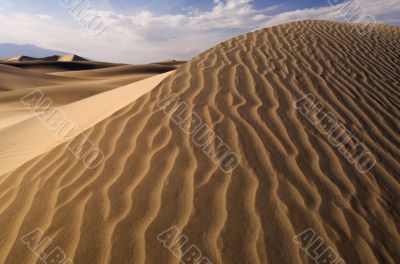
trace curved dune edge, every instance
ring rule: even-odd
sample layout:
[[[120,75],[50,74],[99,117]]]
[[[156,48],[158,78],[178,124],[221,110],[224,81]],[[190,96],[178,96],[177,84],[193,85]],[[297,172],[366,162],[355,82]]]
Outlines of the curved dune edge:
[[[335,263],[366,264],[399,263],[400,255],[400,183],[397,175],[400,170],[399,154],[400,66],[400,28],[375,25],[368,36],[358,35],[355,25],[322,21],[303,21],[269,28],[234,38],[203,53],[178,69],[156,88],[84,132],[105,154],[105,161],[94,170],[88,170],[81,161],[68,151],[68,145],[64,144],[24,164],[0,179],[0,263],[42,263],[19,239],[39,227],[52,242],[46,253],[58,246],[75,264],[100,263],[169,264],[188,263],[183,252],[194,244],[209,261],[200,264],[282,264],[310,264],[316,262],[292,241],[295,236],[310,228],[344,261]],[[370,172],[362,174],[312,125],[296,109],[294,101],[311,92],[319,101],[365,144],[377,158],[377,164]],[[240,164],[232,173],[224,173],[204,153],[165,113],[157,108],[157,101],[176,93],[188,106],[179,118],[193,118],[193,112],[241,157]],[[158,235],[174,226],[179,229],[187,240],[181,240],[172,252],[156,239]],[[210,151],[216,151],[213,143]]]
[[[45,119],[51,116],[36,117],[36,113],[27,113],[2,120],[11,124],[0,130],[0,176],[16,168],[31,159],[42,154],[71,139],[66,131],[58,130],[56,126],[49,125]],[[68,123],[73,124],[75,128],[74,133],[78,134],[100,122],[153,89],[164,79],[172,73],[167,73],[161,74],[128,85],[95,95],[85,99],[56,108],[64,114],[65,120],[64,124]],[[21,102],[21,109],[26,108]]]

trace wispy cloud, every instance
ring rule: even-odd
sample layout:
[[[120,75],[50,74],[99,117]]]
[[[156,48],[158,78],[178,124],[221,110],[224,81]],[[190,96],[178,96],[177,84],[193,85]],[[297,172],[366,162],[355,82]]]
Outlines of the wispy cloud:
[[[321,19],[344,20],[338,11],[341,4],[334,6],[329,6],[328,1],[326,7],[313,8],[277,13],[277,7],[273,6],[258,11],[252,4],[252,0],[214,0],[213,8],[209,10],[188,9],[184,13],[171,15],[159,15],[146,11],[130,16],[108,11],[99,12],[106,18],[108,26],[106,31],[99,36],[93,36],[87,33],[85,28],[75,21],[60,21],[53,19],[51,24],[36,15],[19,14],[16,19],[17,14],[0,14],[0,39],[10,42],[23,43],[29,42],[47,48],[70,51],[95,59],[117,61],[134,62],[146,62],[169,58],[188,59],[220,42],[230,38],[235,35],[253,30],[296,20],[311,19]],[[360,5],[364,7],[369,14],[374,16],[380,22],[385,22],[395,24],[400,24],[400,0],[387,0],[383,1],[369,0],[359,0]]]

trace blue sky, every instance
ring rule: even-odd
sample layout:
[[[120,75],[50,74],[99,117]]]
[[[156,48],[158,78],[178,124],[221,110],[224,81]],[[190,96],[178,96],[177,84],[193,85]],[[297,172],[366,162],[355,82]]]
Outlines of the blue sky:
[[[213,6],[213,0],[173,0],[169,1],[163,0],[137,0],[133,1],[123,0],[115,0],[113,1],[109,1],[112,7],[116,10],[120,12],[135,12],[145,10],[150,10],[157,14],[175,14],[180,13],[186,9],[192,7],[204,10],[207,9],[211,9]],[[275,0],[256,0],[252,3],[255,8],[260,9],[271,6],[276,5],[281,5],[288,9],[301,9],[309,7],[313,7],[326,5],[328,1],[320,0],[304,0],[300,1],[290,0],[281,1]],[[97,1],[93,0],[93,5],[100,4],[105,1]]]
[[[214,0],[110,0],[106,1],[102,0],[90,0],[91,4],[98,9],[105,9],[116,12],[122,13],[126,15],[139,12],[146,10],[151,11],[157,15],[166,14],[176,14],[184,12],[186,8],[194,7],[203,10],[211,9],[214,4]],[[260,9],[271,6],[280,5],[286,10],[291,10],[309,8],[314,7],[325,6],[329,3],[325,0],[286,0],[282,1],[274,0],[254,0],[252,4],[256,9]],[[12,2],[14,7],[21,10],[28,8],[33,12],[39,12],[50,13],[59,15],[63,15],[64,11],[60,10],[59,0],[10,0],[8,1],[0,1],[0,2]]]
[[[139,63],[171,59],[188,59],[211,47],[236,35],[274,25],[302,19],[325,19],[346,21],[347,20],[360,21],[373,19],[378,22],[390,24],[400,24],[400,0],[351,0],[358,11],[353,10],[340,0],[218,0],[53,0],[0,0],[0,43],[8,42],[20,44],[31,44],[50,49],[63,50],[98,60],[134,63]]]

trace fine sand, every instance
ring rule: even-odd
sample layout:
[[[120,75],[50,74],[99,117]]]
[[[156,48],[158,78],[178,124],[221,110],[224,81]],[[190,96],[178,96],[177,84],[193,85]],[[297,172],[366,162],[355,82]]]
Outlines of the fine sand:
[[[78,69],[81,63],[97,64],[89,61],[31,61],[0,64],[0,263],[41,263],[57,246],[71,261],[64,264],[195,263],[186,252],[202,252],[201,264],[247,263],[252,264],[278,264],[317,263],[293,239],[300,233],[311,228],[337,258],[329,263],[399,264],[400,257],[400,27],[378,25],[362,28],[352,24],[323,21],[303,21],[273,27],[237,37],[212,48],[182,65],[174,61],[143,65],[102,65],[89,70]],[[296,109],[296,100],[310,93],[356,138],[365,145],[376,159],[376,165],[363,174],[342,153],[341,146],[337,147]],[[38,88],[53,102],[52,109],[61,109],[86,135],[67,142],[55,137],[39,117],[35,117],[19,100]],[[225,173],[207,153],[218,158],[223,154],[211,133],[196,134],[189,132],[199,121],[205,125],[239,157],[239,166]],[[105,157],[96,168],[89,169],[75,153],[85,151],[87,141],[93,142]],[[172,226],[183,235],[170,251],[156,237]],[[20,239],[37,228],[44,234],[31,237],[32,244],[49,237],[52,242],[32,250]],[[158,102],[166,98],[176,98],[185,103],[174,109],[174,101],[163,111]],[[196,143],[195,136],[208,144],[204,147]],[[74,63],[74,69],[68,69],[63,63]],[[182,120],[183,130],[175,120]],[[353,140],[346,148],[352,148]],[[309,247],[317,251],[323,248]]]

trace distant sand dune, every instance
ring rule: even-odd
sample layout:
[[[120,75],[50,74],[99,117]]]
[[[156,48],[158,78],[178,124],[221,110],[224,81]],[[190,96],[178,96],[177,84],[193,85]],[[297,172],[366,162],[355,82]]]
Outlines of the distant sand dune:
[[[68,62],[75,61],[88,61],[88,60],[84,58],[74,54],[70,54],[68,55],[64,55],[60,56],[56,55],[47,57],[40,58],[36,58],[28,56],[18,56],[10,58],[4,59],[3,60],[3,61],[8,62],[12,62],[31,61],[65,61],[63,62],[70,61]]]
[[[78,56],[74,54],[69,54],[71,55],[67,55],[59,56],[60,57],[56,60],[59,61],[88,61],[88,60],[82,57]]]
[[[12,66],[8,64],[0,64],[0,76],[1,80],[0,87],[0,116],[2,111],[8,111],[21,108],[19,100],[39,87],[56,105],[63,105],[83,99],[98,93],[103,92],[138,81],[163,73],[174,70],[184,62],[177,62],[166,65],[157,64],[139,65],[127,65],[111,64],[106,68],[100,68],[92,70],[76,70],[56,72],[52,71],[49,73],[27,70],[23,67],[16,66]],[[30,61],[30,66],[34,68],[42,66],[41,62]],[[46,65],[49,67],[58,69],[60,63],[52,65]],[[93,64],[99,64],[96,62],[89,62]]]
[[[56,55],[47,57],[39,58],[35,58],[27,56],[19,56],[11,58],[0,60],[0,65],[3,64],[42,73],[58,72],[65,71],[69,71],[92,70],[99,69],[117,66],[126,65],[124,64],[117,64],[101,62],[94,61],[90,61],[86,59],[76,55],[71,54],[62,56]]]
[[[53,241],[47,252],[57,246],[75,263],[188,263],[173,254],[156,239],[158,235],[172,226],[179,227],[190,243],[183,245],[183,251],[190,245],[196,245],[212,263],[291,264],[315,262],[293,242],[293,237],[310,227],[347,263],[400,263],[400,124],[400,27],[373,25],[368,36],[361,36],[352,24],[322,21],[302,21],[278,26],[240,36],[212,48],[180,67],[156,87],[139,98],[131,97],[132,103],[113,114],[104,114],[104,119],[84,132],[104,153],[105,161],[91,171],[68,150],[68,144],[62,144],[0,177],[0,263],[40,263],[39,259],[19,239],[36,228],[40,228]],[[320,102],[376,156],[377,164],[370,172],[362,174],[309,122],[295,108],[296,100],[310,93],[317,97]],[[176,94],[190,107],[179,116],[192,122],[194,112],[240,157],[240,164],[232,173],[224,173],[193,142],[157,105],[158,100]],[[89,78],[90,73],[55,74],[48,78]],[[8,153],[6,157],[17,156],[22,153]],[[211,153],[215,152],[216,145],[211,144]],[[96,108],[95,104],[82,110]],[[77,146],[85,145],[77,140]],[[127,74],[133,69],[127,67]]]

